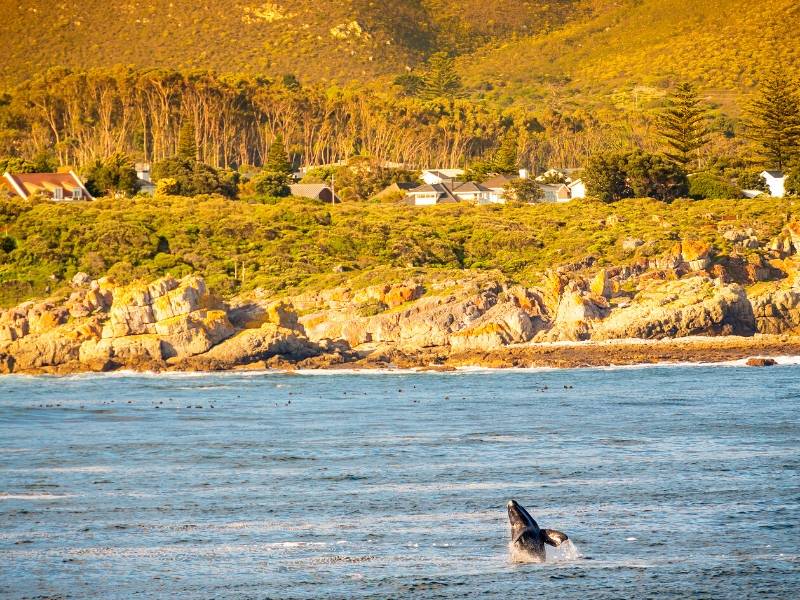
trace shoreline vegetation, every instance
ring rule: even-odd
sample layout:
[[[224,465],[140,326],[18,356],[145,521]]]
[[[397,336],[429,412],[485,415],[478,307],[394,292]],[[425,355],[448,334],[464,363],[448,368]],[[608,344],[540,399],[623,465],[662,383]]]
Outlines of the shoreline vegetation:
[[[686,362],[724,362],[757,357],[800,355],[800,223],[796,219],[796,199],[676,201],[624,200],[611,204],[590,201],[502,207],[450,206],[421,211],[390,204],[328,205],[289,198],[275,205],[251,204],[216,198],[168,198],[128,201],[102,200],[85,207],[49,203],[3,204],[7,236],[14,238],[13,248],[0,251],[0,276],[7,308],[0,310],[0,373],[63,373],[119,371],[222,371],[244,369],[414,368],[444,370],[460,367],[574,367]]]

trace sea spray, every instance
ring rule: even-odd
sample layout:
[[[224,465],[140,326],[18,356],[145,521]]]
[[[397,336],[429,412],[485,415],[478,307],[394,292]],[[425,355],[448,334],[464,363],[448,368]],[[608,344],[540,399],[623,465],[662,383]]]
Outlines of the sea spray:
[[[579,551],[573,542],[569,539],[568,539],[557,547],[546,546],[546,558],[547,562],[566,562],[578,560],[581,556]]]

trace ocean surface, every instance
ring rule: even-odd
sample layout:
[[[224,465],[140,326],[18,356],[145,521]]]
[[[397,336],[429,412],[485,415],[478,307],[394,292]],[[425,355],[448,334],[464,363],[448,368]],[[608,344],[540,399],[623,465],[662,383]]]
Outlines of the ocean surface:
[[[800,365],[762,369],[727,366],[443,373],[136,375],[0,378],[0,597],[5,598],[664,598],[800,598]],[[542,526],[565,531],[573,541],[550,553],[545,564],[517,565],[509,563],[506,503],[511,497],[525,505]]]

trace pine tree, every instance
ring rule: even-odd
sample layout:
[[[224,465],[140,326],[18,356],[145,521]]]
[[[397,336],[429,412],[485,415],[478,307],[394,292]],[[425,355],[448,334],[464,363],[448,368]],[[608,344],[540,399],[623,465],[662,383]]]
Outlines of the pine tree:
[[[197,154],[196,133],[194,125],[190,119],[185,119],[183,122],[179,131],[177,153],[178,157],[186,160],[193,161],[197,160]]]
[[[675,163],[687,170],[694,161],[700,168],[700,150],[708,143],[709,129],[709,110],[701,101],[694,87],[688,83],[683,83],[678,85],[669,98],[667,106],[658,123],[660,133],[669,148],[665,155]]]
[[[266,162],[264,166],[264,171],[275,173],[280,173],[286,175],[291,175],[293,171],[292,166],[287,154],[283,138],[281,134],[277,134],[269,149]]]
[[[493,168],[497,173],[506,174],[518,172],[518,153],[517,148],[518,144],[517,135],[513,130],[509,130],[505,135],[493,159]]]
[[[427,69],[422,79],[422,88],[420,92],[420,97],[426,100],[441,98],[452,99],[460,96],[462,91],[462,81],[455,68],[455,61],[446,52],[440,52],[432,55],[427,61]]]
[[[796,84],[780,75],[773,75],[762,84],[759,96],[752,103],[749,110],[747,127],[749,137],[757,143],[765,166],[783,170],[796,158],[800,157],[800,103]]]

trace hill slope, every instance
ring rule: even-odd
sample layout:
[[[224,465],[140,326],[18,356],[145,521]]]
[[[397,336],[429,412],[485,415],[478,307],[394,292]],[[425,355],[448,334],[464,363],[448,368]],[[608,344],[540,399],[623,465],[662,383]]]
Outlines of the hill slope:
[[[561,29],[544,35],[530,36],[478,52],[461,63],[470,84],[495,89],[488,95],[506,101],[536,98],[580,98],[580,104],[590,102],[616,105],[621,108],[637,106],[663,94],[663,89],[683,80],[696,82],[709,96],[724,105],[741,92],[751,89],[769,69],[777,66],[790,76],[800,72],[800,45],[794,24],[800,22],[800,5],[794,0],[765,0],[759,3],[748,0],[625,0],[614,2],[597,0],[591,18],[572,20]]]
[[[212,2],[177,0],[32,0],[21,5],[15,0],[0,0],[0,10],[4,16],[0,29],[4,47],[0,78],[17,82],[52,65],[86,68],[126,63],[140,67],[208,68],[222,72],[242,71],[276,75],[292,72],[305,81],[328,80],[368,80],[378,74],[401,72],[427,54],[442,47],[465,53],[500,36],[540,32],[564,22],[584,0],[533,1],[501,0],[490,3],[472,0],[457,3],[444,0],[403,0],[385,3],[368,0],[304,0],[268,2],[261,0],[223,0]]]

